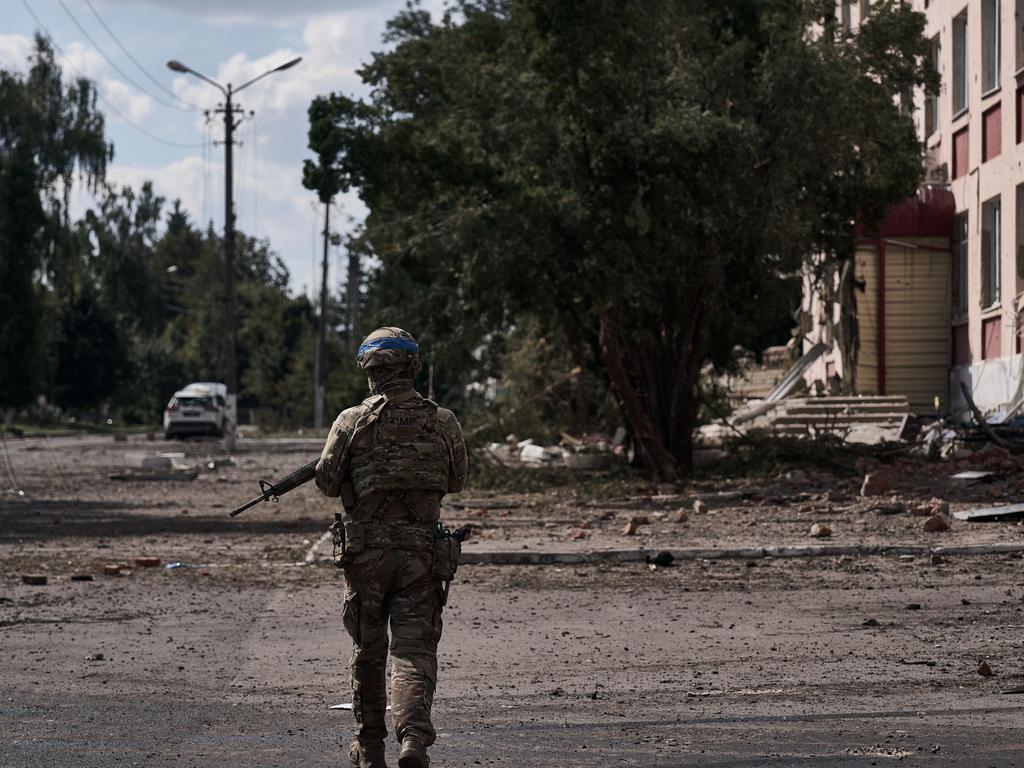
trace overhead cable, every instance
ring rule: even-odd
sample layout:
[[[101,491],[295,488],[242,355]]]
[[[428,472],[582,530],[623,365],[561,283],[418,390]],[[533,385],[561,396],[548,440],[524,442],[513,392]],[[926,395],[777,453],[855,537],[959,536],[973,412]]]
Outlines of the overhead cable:
[[[138,90],[151,98],[158,103],[169,108],[184,111],[194,111],[195,107],[187,107],[167,101],[149,91],[122,69],[105,51],[78,20],[68,7],[64,0],[56,0],[72,21],[91,44],[103,57],[124,79]]]
[[[190,144],[175,142],[157,135],[130,119],[101,94],[97,87],[96,92],[97,98],[104,106],[116,115],[125,123],[155,141],[174,148],[190,149],[199,148],[200,144]],[[70,62],[66,53],[56,41],[53,35],[35,12],[27,0],[21,0],[22,4],[33,18],[54,47],[65,59],[65,65],[80,79],[91,80],[79,72]]]
[[[83,0],[101,25],[122,51],[148,79],[164,92],[190,109],[197,110],[201,108],[197,105],[183,98],[167,87],[150,73],[131,53],[121,41],[99,13],[90,0]]]

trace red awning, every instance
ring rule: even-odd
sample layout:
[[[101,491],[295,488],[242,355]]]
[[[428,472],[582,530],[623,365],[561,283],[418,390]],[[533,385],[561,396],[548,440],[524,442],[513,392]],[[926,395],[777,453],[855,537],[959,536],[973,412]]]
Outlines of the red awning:
[[[919,188],[915,196],[906,199],[892,207],[877,231],[869,234],[873,237],[892,238],[913,238],[936,237],[952,239],[956,209],[954,197],[949,188],[941,187],[927,186]]]

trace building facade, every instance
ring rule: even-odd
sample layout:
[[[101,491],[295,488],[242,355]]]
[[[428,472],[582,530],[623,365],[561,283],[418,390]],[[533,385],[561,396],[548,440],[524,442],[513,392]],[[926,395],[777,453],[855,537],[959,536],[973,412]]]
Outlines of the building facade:
[[[936,181],[948,180],[956,205],[951,265],[950,394],[953,409],[962,408],[961,384],[966,384],[981,409],[994,409],[1015,399],[1021,383],[1021,316],[1024,285],[1024,77],[1024,0],[914,0],[913,7],[925,14],[932,55],[943,84],[939,93],[931,97],[917,96],[914,120],[927,149],[929,179]]]
[[[948,318],[942,336],[948,349],[948,388],[935,396],[956,415],[965,413],[964,385],[982,411],[995,410],[1018,399],[1022,391],[1022,326],[1024,279],[1024,0],[912,0],[909,5],[926,16],[931,59],[941,78],[940,92],[931,96],[919,93],[907,101],[926,152],[926,186],[952,192],[955,210],[950,241],[947,280],[948,311],[922,312],[920,317]],[[869,0],[839,0],[839,22],[853,34],[872,8]],[[871,298],[858,298],[858,324],[873,333],[878,320]],[[854,383],[861,393],[904,394],[869,375]],[[836,371],[836,360],[823,359],[809,377],[825,380]],[[935,295],[935,258],[932,250],[931,259],[929,296]],[[914,338],[897,340],[909,351],[915,350]],[[822,310],[805,300],[805,310],[813,316]],[[925,262],[923,249],[918,251],[920,264]]]

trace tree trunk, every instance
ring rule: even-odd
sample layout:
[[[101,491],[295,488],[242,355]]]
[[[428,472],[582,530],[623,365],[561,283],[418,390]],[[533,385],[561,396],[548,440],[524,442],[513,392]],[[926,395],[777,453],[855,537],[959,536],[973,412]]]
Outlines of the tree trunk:
[[[605,308],[600,314],[600,339],[602,358],[608,373],[612,391],[618,400],[636,441],[646,456],[653,472],[656,481],[673,482],[680,480],[680,464],[666,445],[665,437],[645,408],[631,380],[625,364],[625,356],[621,344],[621,334],[613,308]]]

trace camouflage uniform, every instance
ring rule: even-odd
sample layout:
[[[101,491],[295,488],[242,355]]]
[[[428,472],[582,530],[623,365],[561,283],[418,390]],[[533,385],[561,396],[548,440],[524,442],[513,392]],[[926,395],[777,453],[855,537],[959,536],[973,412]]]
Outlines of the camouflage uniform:
[[[425,750],[436,740],[430,714],[437,674],[436,650],[442,631],[443,584],[432,571],[435,536],[443,494],[461,491],[467,475],[467,458],[461,428],[453,413],[420,396],[407,381],[398,381],[386,391],[342,412],[336,419],[317,467],[316,484],[324,494],[343,499],[344,555],[341,559],[347,585],[342,622],[354,641],[350,667],[357,740],[362,747],[380,750],[379,762],[369,760],[359,765],[383,765],[382,746],[387,733],[385,714],[387,699],[385,674],[390,620],[391,639],[393,720],[397,739],[415,736]]]

